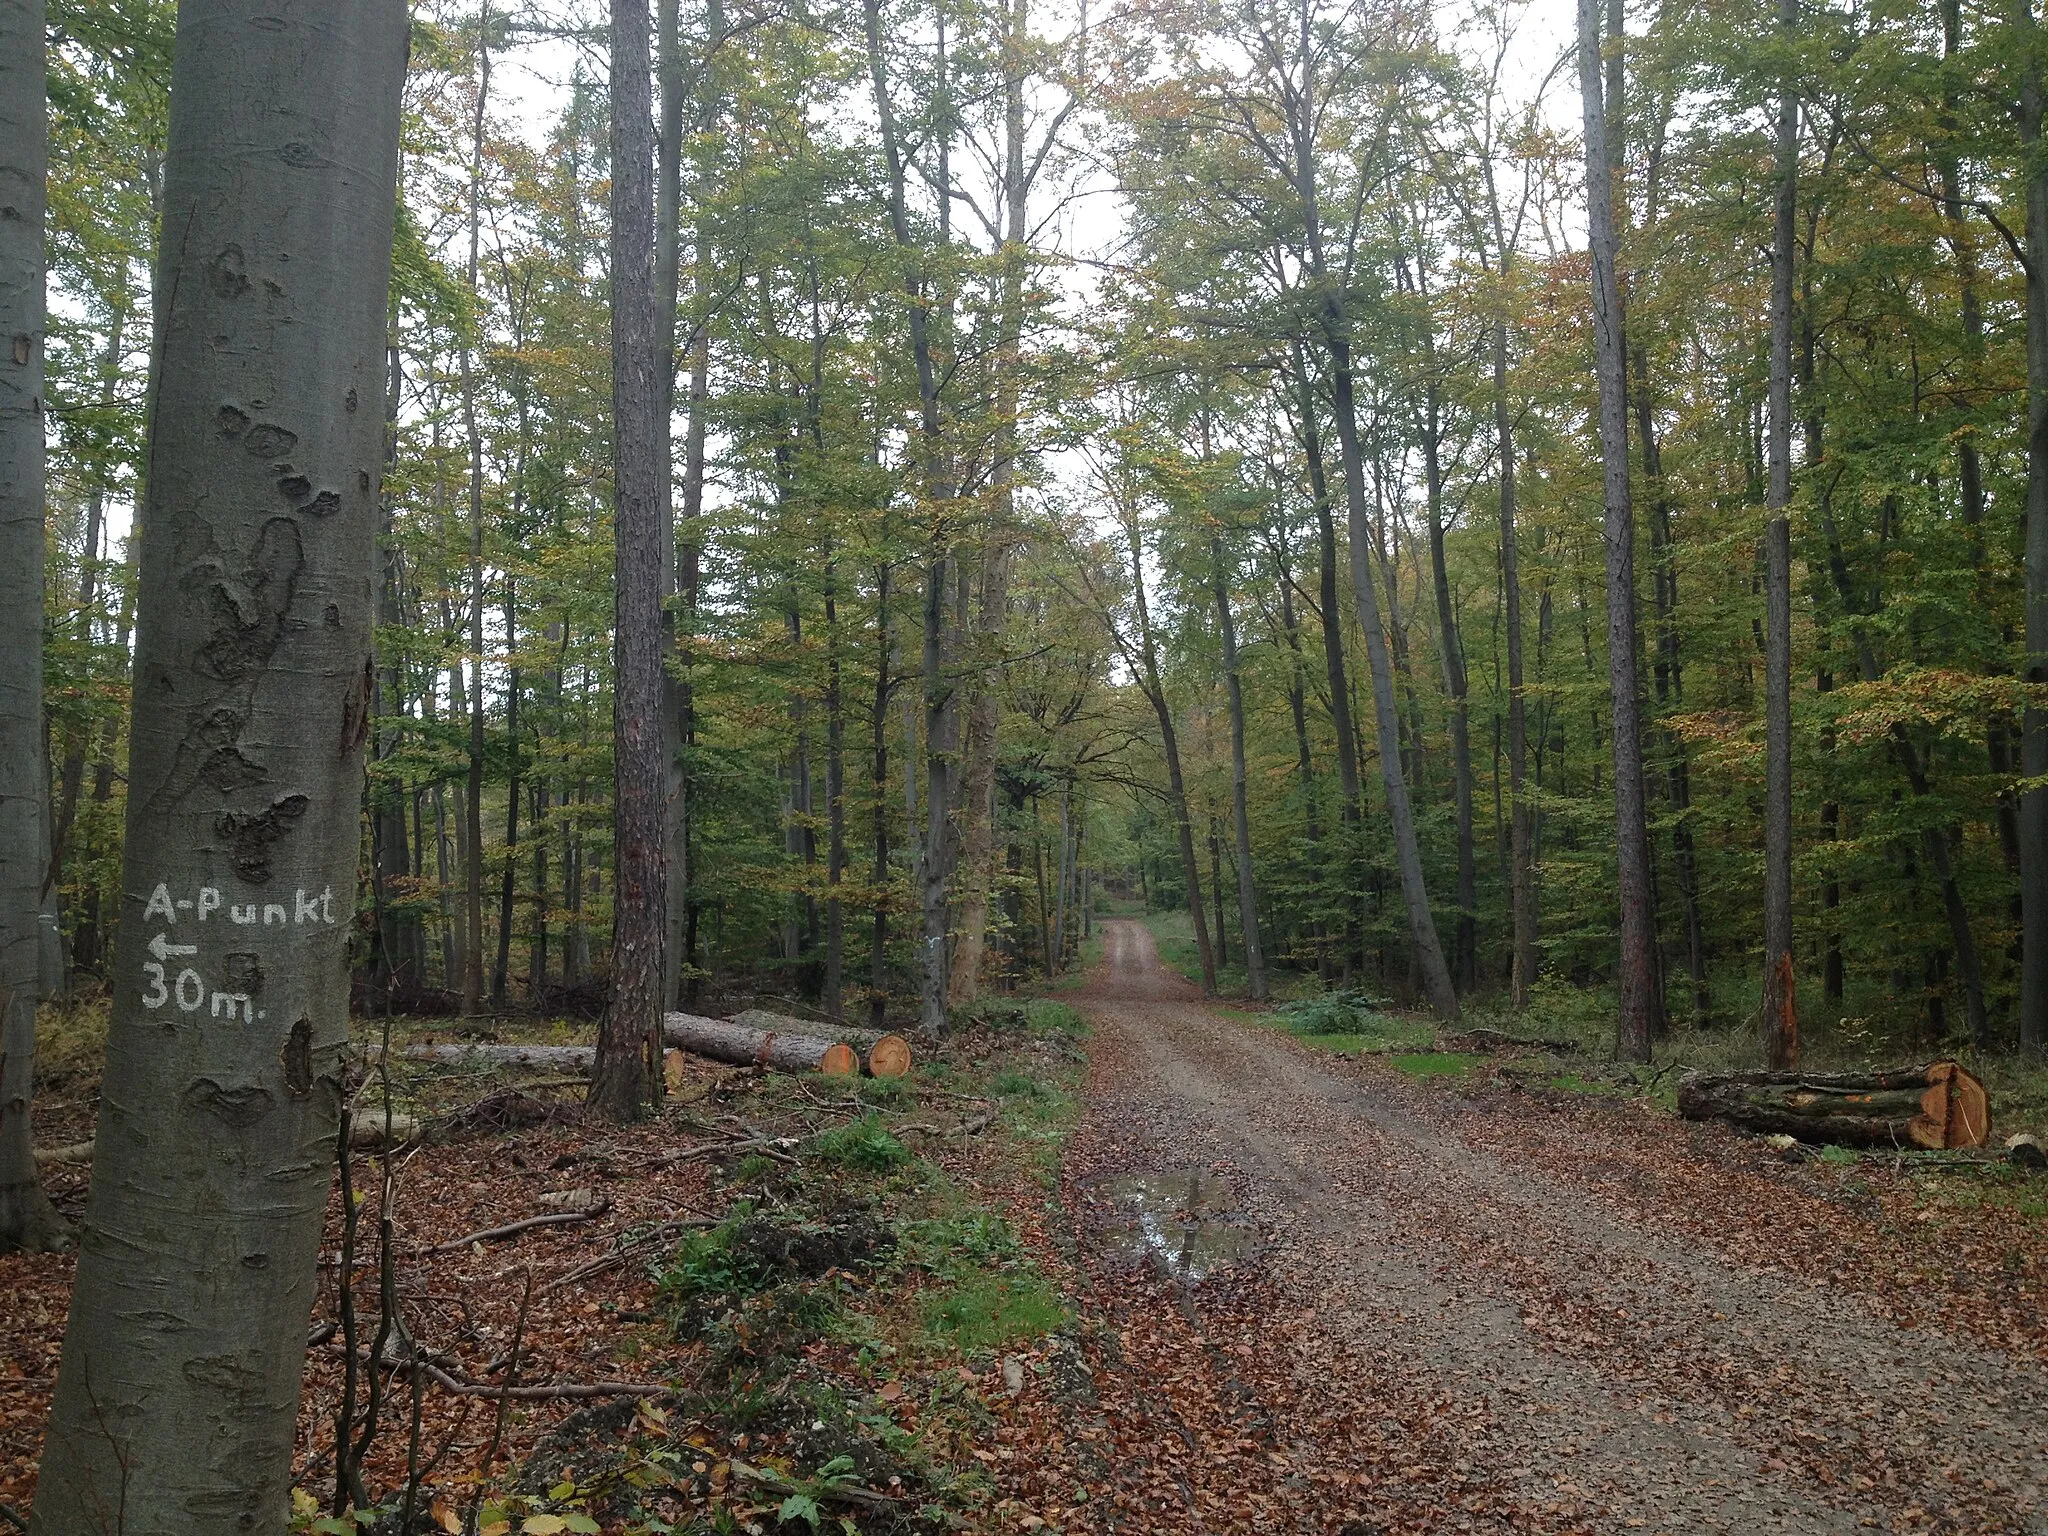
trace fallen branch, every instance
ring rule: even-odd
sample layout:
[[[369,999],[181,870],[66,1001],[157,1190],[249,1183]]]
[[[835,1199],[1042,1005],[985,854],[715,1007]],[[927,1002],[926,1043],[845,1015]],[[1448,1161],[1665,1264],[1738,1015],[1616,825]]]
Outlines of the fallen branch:
[[[736,1476],[785,1495],[805,1490],[824,1500],[841,1502],[858,1508],[887,1509],[897,1506],[900,1500],[856,1484],[833,1480],[803,1487],[786,1477],[770,1470],[754,1467],[734,1459],[728,1463]]]
[[[430,1361],[421,1358],[419,1363],[431,1380],[453,1394],[494,1400],[543,1400],[629,1396],[640,1397],[665,1397],[673,1390],[665,1384],[625,1382],[569,1383],[497,1386],[463,1381]]]
[[[1440,1038],[1438,1048],[1446,1051],[1483,1054],[1510,1049],[1532,1049],[1564,1053],[1577,1053],[1581,1048],[1576,1041],[1535,1037],[1522,1037],[1489,1028],[1481,1027]]]
[[[660,1161],[666,1164],[673,1164],[712,1154],[728,1152],[738,1153],[755,1152],[788,1166],[795,1166],[799,1160],[784,1148],[791,1138],[774,1138],[760,1136],[744,1139],[699,1143],[662,1154]]]
[[[475,1232],[423,1249],[427,1253],[450,1252],[469,1247],[473,1243],[509,1238],[525,1231],[544,1226],[572,1224],[595,1219],[610,1208],[607,1199],[587,1210],[564,1211],[533,1216],[500,1226]]]
[[[899,1135],[912,1133],[945,1137],[957,1135],[963,1137],[978,1134],[986,1129],[996,1118],[998,1111],[992,1109],[980,1115],[973,1117],[953,1127],[943,1127],[924,1122],[908,1122],[893,1127],[894,1132]]]
[[[613,1252],[586,1262],[557,1277],[541,1287],[543,1293],[589,1278],[623,1264],[632,1253],[665,1237],[692,1230],[702,1230],[718,1226],[718,1218],[698,1217],[665,1221],[632,1238],[622,1237]]]

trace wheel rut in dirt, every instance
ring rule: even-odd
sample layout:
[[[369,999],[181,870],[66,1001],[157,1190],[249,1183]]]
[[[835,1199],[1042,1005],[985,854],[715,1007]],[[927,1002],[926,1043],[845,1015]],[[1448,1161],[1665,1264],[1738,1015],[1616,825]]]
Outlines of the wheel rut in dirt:
[[[1082,1000],[1095,1028],[1090,1096],[1066,1178],[1100,1335],[1096,1422],[1075,1431],[1083,1440],[1117,1437],[1127,1460],[1159,1459],[1120,1473],[1111,1497],[1067,1528],[1238,1530],[2048,1531],[2041,1490],[2048,1453],[2048,1375],[2037,1360],[1931,1327],[1902,1328],[1848,1288],[1720,1251],[1669,1208],[1663,1179],[1624,1136],[1603,1148],[1544,1125],[1541,1115],[1427,1091],[1384,1069],[1317,1055],[1278,1032],[1224,1016],[1162,967],[1142,924],[1107,923],[1108,955]],[[1109,1193],[1135,1175],[1201,1175],[1192,1186],[1206,1211],[1154,1212],[1153,1248],[1217,1218],[1256,1232],[1255,1259],[1196,1284],[1132,1275],[1128,1214]]]

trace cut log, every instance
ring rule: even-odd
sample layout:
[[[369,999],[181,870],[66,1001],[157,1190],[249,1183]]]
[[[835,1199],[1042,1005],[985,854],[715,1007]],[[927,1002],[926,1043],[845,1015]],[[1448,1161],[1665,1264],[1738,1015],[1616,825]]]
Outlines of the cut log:
[[[387,1121],[384,1110],[357,1109],[350,1126],[350,1146],[357,1151],[374,1151],[383,1149],[386,1144]],[[51,1164],[85,1167],[93,1162],[95,1143],[88,1141],[59,1147],[35,1149],[34,1158],[39,1167]],[[409,1143],[420,1135],[420,1122],[414,1115],[394,1112],[389,1118],[390,1145],[395,1148]]]
[[[785,1030],[751,1028],[736,1021],[726,1022],[672,1013],[665,1018],[664,1036],[669,1042],[694,1054],[736,1065],[770,1067],[786,1071],[807,1071],[835,1075],[854,1075],[860,1068],[854,1049],[838,1041]]]
[[[861,1068],[868,1076],[876,1078],[897,1078],[907,1075],[911,1068],[913,1059],[910,1045],[902,1036],[886,1034],[874,1040],[861,1058]]]
[[[511,1068],[534,1072],[589,1073],[594,1059],[594,1049],[590,1046],[502,1044],[421,1044],[405,1047],[401,1053],[405,1059],[456,1067]]]
[[[907,1075],[912,1065],[911,1047],[903,1037],[850,1026],[807,1020],[754,1008],[735,1015],[731,1025],[775,1033],[788,1032],[834,1040],[852,1047],[857,1057],[859,1071],[876,1078],[893,1078]],[[668,1014],[671,1043],[675,1022],[692,1016]]]
[[[787,1032],[840,1041],[864,1052],[885,1037],[879,1032],[844,1024],[835,1025],[828,1021],[811,1020],[761,1009],[749,1009],[734,1015],[731,1022],[735,1025],[764,1031]],[[669,1014],[667,1020],[690,1019],[689,1015]]]
[[[1721,1118],[1755,1131],[1788,1135],[1810,1143],[1873,1147],[1965,1148],[1985,1145],[1990,1135],[1990,1100],[1981,1082],[1952,1060],[1922,1066],[1855,1073],[1768,1072],[1687,1073],[1678,1088],[1678,1110],[1687,1119]]]

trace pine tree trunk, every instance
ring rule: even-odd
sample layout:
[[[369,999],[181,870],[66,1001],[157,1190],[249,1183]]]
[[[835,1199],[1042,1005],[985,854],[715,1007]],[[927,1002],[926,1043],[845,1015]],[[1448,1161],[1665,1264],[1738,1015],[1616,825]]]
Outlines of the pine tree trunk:
[[[1601,0],[1580,0],[1578,50],[1584,120],[1596,370],[1599,387],[1599,436],[1603,460],[1610,700],[1616,830],[1620,997],[1615,1051],[1623,1059],[1648,1060],[1652,1039],[1662,1028],[1653,885],[1650,869],[1637,676],[1639,667],[1634,576],[1634,535],[1627,446],[1625,352],[1601,67]]]
[[[2048,687],[2048,160],[2042,154],[2044,116],[2048,116],[2048,82],[2044,82],[2038,26],[2029,0],[2016,0],[2014,16],[2022,60],[2021,137],[2028,155],[2025,188],[2027,270],[2025,282],[2028,428],[2024,619],[2028,682]],[[2048,1050],[2048,706],[2028,707],[2022,721],[2022,769],[2035,786],[2021,798],[2022,973],[2019,1033],[2022,1047],[2033,1052]]]
[[[35,1529],[53,1534],[121,1527],[170,1535],[285,1529],[297,1403],[344,1073],[347,942],[357,866],[364,751],[370,728],[380,402],[408,15],[396,0],[297,14],[235,0],[186,0],[178,14],[165,195],[165,315],[142,536],[136,699],[122,886],[133,913],[122,925],[90,1201],[37,1497]]]
[[[36,1177],[31,1123],[38,988],[40,917],[46,864],[42,830],[46,767],[43,730],[43,669],[45,493],[44,351],[46,330],[44,212],[47,137],[45,97],[45,24],[43,0],[0,0],[0,200],[14,216],[0,220],[0,1252],[56,1248],[67,1234]]]
[[[612,161],[610,253],[615,515],[614,904],[611,1001],[601,1027],[589,1101],[595,1112],[615,1121],[631,1120],[661,1096],[660,1035],[667,891],[663,711],[663,509],[667,496],[667,425],[661,418],[664,353],[654,288],[653,157],[649,22],[646,0],[612,0],[611,146]]]
[[[1775,200],[1770,329],[1767,523],[1765,531],[1767,631],[1766,677],[1767,753],[1766,773],[1763,1028],[1768,1066],[1777,1071],[1796,1067],[1800,1053],[1794,981],[1792,897],[1791,591],[1791,554],[1788,512],[1791,496],[1791,359],[1795,201],[1798,160],[1798,99],[1788,87],[1781,99],[1777,127],[1777,187]],[[1779,0],[1779,23],[1788,40],[1796,27],[1798,0]]]
[[[1253,1000],[1265,1000],[1267,984],[1257,913],[1248,810],[1248,783],[1245,722],[1236,633],[1231,609],[1222,541],[1218,538],[1211,541],[1211,559],[1224,655],[1227,695],[1232,737],[1233,812],[1241,941],[1246,963],[1249,993]]]

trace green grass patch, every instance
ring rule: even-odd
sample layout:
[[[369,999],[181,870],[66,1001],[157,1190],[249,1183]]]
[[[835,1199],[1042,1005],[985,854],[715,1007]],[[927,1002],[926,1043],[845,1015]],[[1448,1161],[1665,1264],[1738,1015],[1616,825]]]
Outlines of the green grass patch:
[[[923,1300],[923,1329],[929,1341],[969,1356],[1045,1336],[1066,1321],[1066,1310],[1051,1287],[1036,1273],[1014,1271],[975,1275],[942,1288]]]
[[[1462,1077],[1468,1074],[1472,1066],[1479,1058],[1471,1055],[1431,1051],[1396,1053],[1388,1058],[1391,1064],[1405,1075],[1418,1080]]]
[[[846,1125],[821,1134],[812,1141],[809,1151],[817,1159],[855,1171],[879,1174],[893,1171],[911,1162],[913,1155],[884,1125],[877,1115],[870,1114]]]

